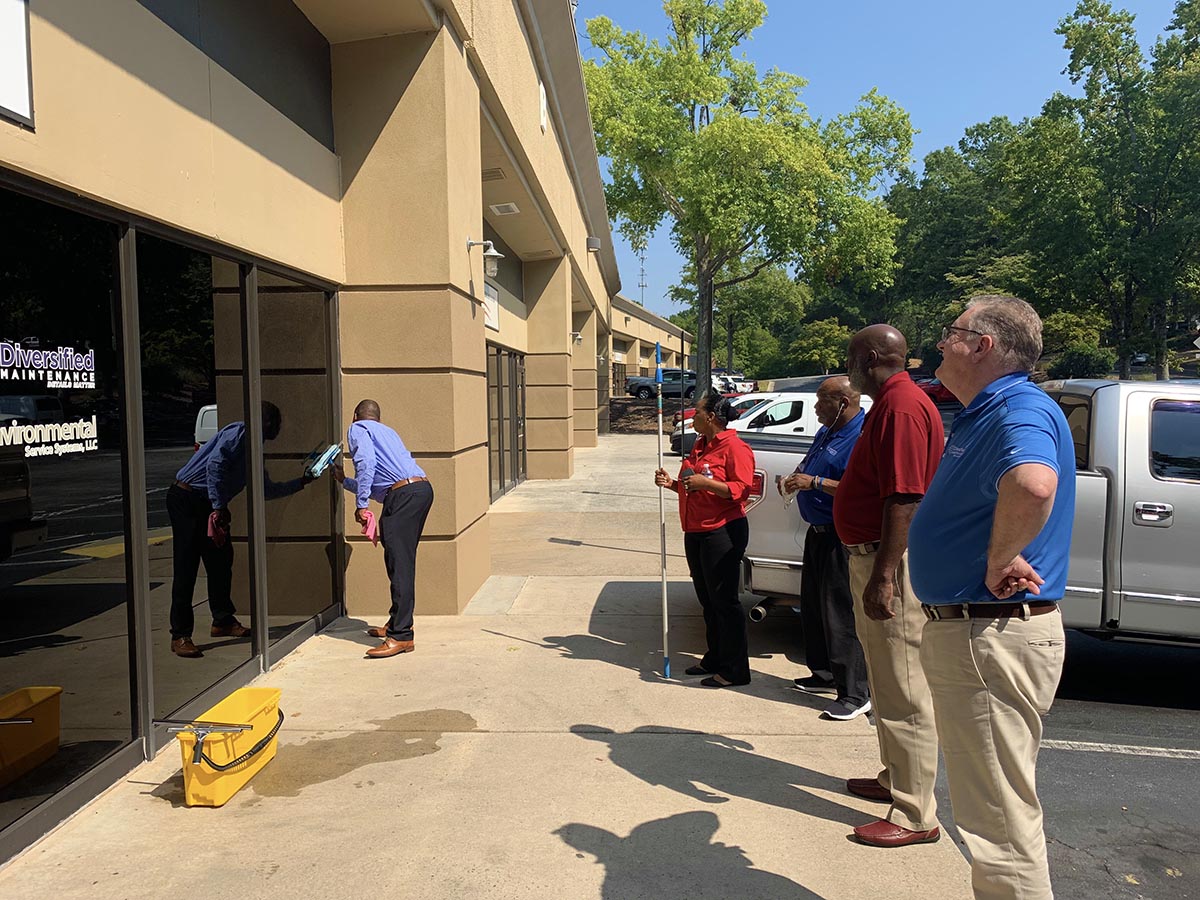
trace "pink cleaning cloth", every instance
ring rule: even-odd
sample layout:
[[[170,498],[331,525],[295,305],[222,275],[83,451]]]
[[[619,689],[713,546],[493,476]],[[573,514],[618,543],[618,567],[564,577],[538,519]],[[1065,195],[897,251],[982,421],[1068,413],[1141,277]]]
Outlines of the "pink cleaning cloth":
[[[214,510],[209,517],[207,534],[215,546],[219,547],[223,547],[226,541],[228,534],[227,530],[220,524],[219,517],[219,512]]]
[[[366,523],[363,525],[361,533],[367,536],[371,540],[372,544],[377,546],[379,541],[378,530],[378,523],[373,512],[370,509],[365,512]]]

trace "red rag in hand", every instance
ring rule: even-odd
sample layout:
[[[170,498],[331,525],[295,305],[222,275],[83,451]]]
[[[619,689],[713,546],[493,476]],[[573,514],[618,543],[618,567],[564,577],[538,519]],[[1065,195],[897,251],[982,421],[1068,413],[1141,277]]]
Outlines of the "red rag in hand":
[[[371,510],[365,510],[366,523],[363,524],[361,533],[365,535],[371,540],[372,544],[377,546],[379,541],[378,530],[378,523],[374,514]]]
[[[214,510],[210,515],[208,521],[208,536],[216,547],[223,547],[228,536],[228,531],[220,524],[220,513]]]

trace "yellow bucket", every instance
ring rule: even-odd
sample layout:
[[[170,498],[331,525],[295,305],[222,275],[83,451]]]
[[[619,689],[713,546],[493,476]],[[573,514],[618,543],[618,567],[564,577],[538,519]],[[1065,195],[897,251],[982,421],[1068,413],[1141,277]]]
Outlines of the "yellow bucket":
[[[35,686],[22,688],[0,697],[0,787],[6,786],[55,755],[59,747],[60,733],[60,705],[62,688],[57,686]]]
[[[193,723],[193,730],[176,733],[181,749],[184,780],[185,801],[188,806],[221,807],[276,755],[277,735],[284,716],[278,709],[281,690],[273,688],[241,688],[208,710]],[[205,725],[250,725],[249,730],[238,732],[205,732]]]

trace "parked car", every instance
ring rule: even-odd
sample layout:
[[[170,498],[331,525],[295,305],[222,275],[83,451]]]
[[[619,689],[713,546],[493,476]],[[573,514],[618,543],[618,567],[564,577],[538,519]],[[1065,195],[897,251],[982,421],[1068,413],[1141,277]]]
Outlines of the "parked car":
[[[197,414],[194,431],[194,452],[199,450],[202,446],[216,434],[219,429],[218,422],[218,408],[215,404],[201,407]]]
[[[30,472],[28,464],[20,447],[3,447],[0,451],[0,563],[19,550],[36,546],[46,541],[47,529],[45,521],[33,518]]]
[[[0,420],[7,424],[15,420],[20,424],[32,424],[64,421],[64,409],[58,397],[50,395],[0,395]]]
[[[684,409],[682,420],[677,413],[675,427],[670,438],[671,451],[684,456],[690,453],[696,438],[692,425],[695,408]],[[751,393],[734,396],[730,399],[734,409],[739,412],[739,418],[749,410],[765,400],[779,395],[772,393]]]
[[[696,373],[690,370],[685,372],[677,369],[662,369],[663,381],[663,396],[690,398],[694,396],[696,384]],[[626,393],[641,399],[650,399],[656,395],[657,385],[654,376],[631,376],[626,379]]]
[[[1076,505],[1066,593],[1060,605],[1065,626],[1106,639],[1200,645],[1200,585],[1191,556],[1200,542],[1200,385],[1193,382],[1117,382],[1101,380],[1067,380],[1042,384],[1066,415],[1076,452]],[[755,487],[747,504],[750,532],[743,573],[746,589],[764,599],[750,613],[759,622],[771,605],[794,605],[798,600],[805,524],[793,507],[785,507],[776,492],[775,481],[793,471],[810,442],[801,437],[742,433],[756,454]]]
[[[1149,354],[1142,352],[1136,352],[1131,357],[1131,363],[1137,365],[1145,365],[1149,363]]]
[[[957,397],[935,377],[928,380],[917,382],[917,386],[935,403],[953,403],[958,402]]]

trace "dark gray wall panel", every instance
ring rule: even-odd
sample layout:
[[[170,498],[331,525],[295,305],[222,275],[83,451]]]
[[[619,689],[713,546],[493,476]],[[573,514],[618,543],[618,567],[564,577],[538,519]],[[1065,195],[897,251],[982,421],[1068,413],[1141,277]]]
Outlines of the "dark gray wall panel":
[[[334,150],[330,51],[327,40],[290,0],[137,0],[144,7],[330,150]]]

